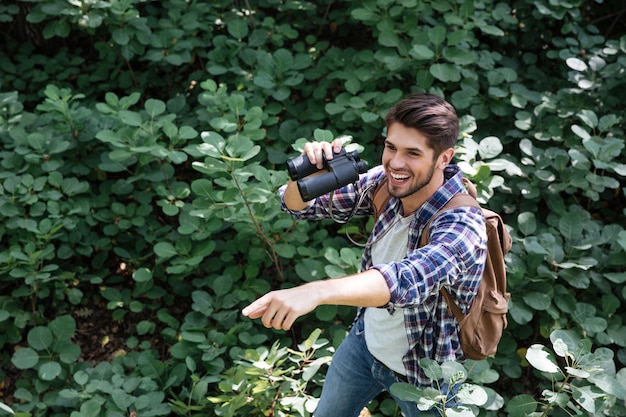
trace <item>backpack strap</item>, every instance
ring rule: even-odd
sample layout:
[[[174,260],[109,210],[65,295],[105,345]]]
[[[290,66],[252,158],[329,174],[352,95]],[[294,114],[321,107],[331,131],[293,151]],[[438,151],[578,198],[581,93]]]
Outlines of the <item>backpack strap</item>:
[[[476,191],[475,186],[470,182],[463,180],[472,187],[468,187],[468,193],[459,193],[453,196],[438,212],[433,215],[426,225],[420,238],[419,247],[425,246],[428,242],[428,235],[431,224],[439,215],[445,211],[461,207],[475,207],[483,210],[475,199]],[[440,291],[444,298],[450,310],[451,310],[458,322],[460,322],[465,316],[462,312],[445,287],[441,287]]]
[[[465,196],[465,193],[460,193],[454,196],[440,211],[465,206],[471,206],[480,208],[476,201],[477,195],[477,190],[475,185],[469,180],[463,177],[463,182],[468,195],[473,198],[473,202]],[[377,219],[391,198],[391,196],[388,191],[387,184],[388,178],[384,177],[377,186],[372,197],[372,203],[375,214],[375,219]],[[459,198],[464,198],[463,203],[460,202]],[[439,213],[432,217],[434,219]],[[457,202],[453,202],[456,198]]]
[[[391,198],[391,196],[388,191],[387,184],[388,180],[386,176],[383,180],[381,180],[374,192],[372,199],[372,203],[374,210],[375,218],[374,216],[375,221],[380,215],[383,211],[387,204]]]

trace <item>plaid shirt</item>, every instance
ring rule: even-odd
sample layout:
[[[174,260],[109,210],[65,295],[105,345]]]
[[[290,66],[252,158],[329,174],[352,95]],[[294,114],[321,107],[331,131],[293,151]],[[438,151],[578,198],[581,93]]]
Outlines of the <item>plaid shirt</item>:
[[[458,336],[458,324],[439,292],[440,286],[446,286],[464,312],[476,293],[483,272],[486,253],[486,236],[484,219],[479,209],[470,207],[462,207],[442,212],[430,226],[428,245],[418,248],[420,236],[428,221],[457,193],[465,191],[460,170],[456,165],[446,167],[444,184],[415,213],[409,229],[408,244],[408,254],[402,261],[372,265],[371,246],[393,222],[402,205],[399,199],[392,198],[377,219],[362,258],[362,270],[374,268],[381,272],[390,288],[391,298],[386,308],[392,313],[397,308],[402,308],[410,348],[403,360],[409,382],[421,386],[429,386],[433,384],[418,365],[421,358],[429,358],[440,362],[464,359]],[[333,192],[332,203],[333,217],[346,219],[361,194],[365,193],[365,197],[355,215],[373,215],[372,195],[385,176],[382,166],[371,169],[356,182]],[[290,212],[297,219],[317,220],[329,217],[329,194],[316,199],[307,209],[297,212],[289,210],[283,205],[283,210]],[[357,318],[363,313],[364,309],[360,307]],[[282,197],[284,186],[280,192]]]

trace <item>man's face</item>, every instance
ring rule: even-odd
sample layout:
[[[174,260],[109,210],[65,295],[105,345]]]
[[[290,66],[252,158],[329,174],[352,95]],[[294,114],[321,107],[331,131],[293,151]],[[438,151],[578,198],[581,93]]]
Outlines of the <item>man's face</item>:
[[[382,159],[382,164],[387,174],[389,192],[392,196],[403,199],[415,194],[422,190],[431,194],[441,185],[432,183],[439,157],[435,159],[434,150],[428,146],[428,139],[416,129],[406,127],[399,123],[393,123],[388,128]]]

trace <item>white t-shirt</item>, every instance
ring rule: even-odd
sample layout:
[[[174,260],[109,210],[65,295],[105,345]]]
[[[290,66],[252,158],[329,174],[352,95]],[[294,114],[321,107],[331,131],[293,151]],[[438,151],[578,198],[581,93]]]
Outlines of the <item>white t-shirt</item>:
[[[407,353],[409,347],[404,320],[404,310],[398,307],[391,315],[386,308],[366,308],[364,315],[364,334],[368,349],[373,356],[392,370],[403,375],[407,374],[401,358]],[[402,260],[407,254],[408,230],[413,216],[402,217],[399,213],[396,219],[388,231],[377,241],[372,246],[372,265]]]

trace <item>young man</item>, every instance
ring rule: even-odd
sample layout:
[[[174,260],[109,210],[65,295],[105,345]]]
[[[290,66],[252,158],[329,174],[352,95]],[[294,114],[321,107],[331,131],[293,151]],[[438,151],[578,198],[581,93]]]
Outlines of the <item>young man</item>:
[[[387,134],[381,164],[361,176],[358,181],[333,192],[333,214],[350,212],[363,192],[367,195],[356,214],[370,215],[374,212],[372,198],[378,184],[385,183],[391,198],[376,221],[364,251],[361,272],[351,276],[313,282],[297,287],[268,293],[245,308],[242,313],[251,318],[261,318],[263,325],[277,329],[289,329],[297,318],[324,304],[346,305],[359,307],[352,329],[333,357],[315,417],[356,417],[370,400],[397,381],[405,381],[422,386],[432,384],[419,367],[421,357],[440,361],[463,360],[458,337],[458,324],[440,294],[439,288],[445,285],[464,312],[476,292],[482,275],[486,253],[486,240],[484,220],[479,208],[465,207],[445,211],[430,225],[428,245],[418,248],[419,239],[426,224],[454,195],[465,191],[460,169],[451,163],[459,130],[458,118],[453,107],[441,98],[428,94],[418,94],[402,100],[390,109],[386,117]],[[299,219],[318,219],[328,217],[329,194],[308,202],[303,202],[295,182],[290,182],[281,189],[283,208]],[[337,140],[331,143],[307,143],[303,150],[313,164],[323,168],[323,155],[330,160],[343,146]],[[416,404],[395,399],[406,417],[420,415]]]

